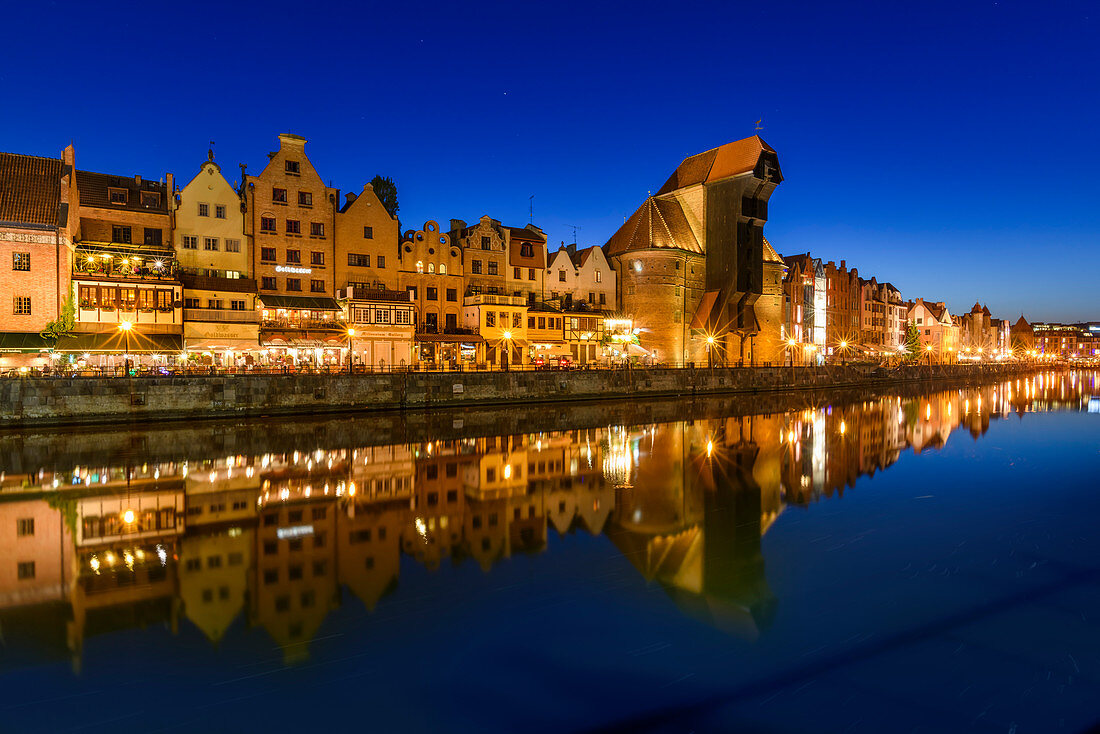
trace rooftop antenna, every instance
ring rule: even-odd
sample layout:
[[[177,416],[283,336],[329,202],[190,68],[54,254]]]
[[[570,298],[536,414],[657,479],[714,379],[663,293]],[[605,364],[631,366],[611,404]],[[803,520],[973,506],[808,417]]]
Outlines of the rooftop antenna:
[[[565,225],[573,230],[573,245],[577,245],[577,231],[582,227],[575,225]]]
[[[533,225],[533,201],[534,195],[529,196],[529,222]]]
[[[762,118],[761,118],[756,121],[754,130],[759,131],[763,130],[762,123]]]

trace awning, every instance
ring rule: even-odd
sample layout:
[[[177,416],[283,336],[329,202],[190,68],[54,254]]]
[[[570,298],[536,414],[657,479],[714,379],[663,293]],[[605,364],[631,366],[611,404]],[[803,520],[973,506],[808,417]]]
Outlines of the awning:
[[[243,339],[208,337],[202,338],[184,338],[185,349],[189,351],[221,351],[230,350],[243,352],[259,350],[260,346],[257,339]]]
[[[709,322],[709,318],[715,302],[720,292],[716,290],[714,291],[706,291],[703,295],[701,300],[692,318],[689,329],[702,329],[707,328]]]
[[[636,344],[630,343],[625,343],[625,352],[630,356],[650,356],[650,352]]]
[[[56,348],[58,352],[91,353],[126,353],[139,354],[181,352],[183,348],[183,339],[181,334],[149,334],[132,331],[125,334],[117,331],[85,334],[74,334],[61,337]]]
[[[467,343],[482,343],[486,340],[480,335],[460,334],[416,334],[413,341],[420,342]]]
[[[258,298],[264,306],[270,308],[321,310],[338,311],[343,309],[335,299],[326,297],[294,296],[262,294]]]
[[[0,353],[34,353],[51,350],[54,346],[54,340],[44,338],[38,333],[10,332],[0,332]]]

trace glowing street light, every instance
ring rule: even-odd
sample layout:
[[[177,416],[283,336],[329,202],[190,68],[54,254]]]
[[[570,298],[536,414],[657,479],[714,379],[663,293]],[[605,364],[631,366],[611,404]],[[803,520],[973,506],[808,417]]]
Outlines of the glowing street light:
[[[125,368],[127,376],[130,374],[129,335],[133,327],[133,323],[127,320],[123,320],[118,325],[119,330],[123,333],[124,337],[125,355]]]
[[[122,515],[122,519],[126,525],[131,525],[134,523],[135,517],[135,512],[131,509],[126,509]]]
[[[353,369],[354,351],[353,340],[356,334],[356,330],[352,327],[347,329],[347,333],[349,342],[348,363],[348,371],[350,375]]]

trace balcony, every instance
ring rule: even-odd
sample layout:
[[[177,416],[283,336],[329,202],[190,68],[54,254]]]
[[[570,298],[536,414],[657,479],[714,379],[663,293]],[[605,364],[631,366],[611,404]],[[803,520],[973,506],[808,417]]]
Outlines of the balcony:
[[[254,311],[226,309],[196,308],[184,308],[183,314],[184,321],[193,322],[206,322],[252,324],[259,323],[259,315]]]
[[[495,294],[480,294],[474,295],[464,296],[464,306],[483,305],[494,305],[515,306],[522,307],[528,305],[528,299],[522,296],[514,296]]]
[[[452,335],[475,336],[479,336],[479,330],[470,328],[453,326],[447,326],[441,327],[435,324],[428,324],[422,323],[417,325],[416,330],[416,335],[430,335],[435,334]]]
[[[410,295],[408,291],[399,291],[383,289],[365,289],[350,287],[344,292],[337,292],[338,297],[345,297],[352,302],[353,305],[358,302],[364,302],[375,303],[379,302],[392,303],[410,303]]]
[[[253,293],[257,292],[257,281],[252,278],[233,278],[198,275],[180,272],[179,279],[186,289],[232,292]]]
[[[294,318],[296,319],[264,319],[260,321],[261,327],[265,329],[290,330],[317,330],[346,331],[346,326],[342,323],[327,319]]]

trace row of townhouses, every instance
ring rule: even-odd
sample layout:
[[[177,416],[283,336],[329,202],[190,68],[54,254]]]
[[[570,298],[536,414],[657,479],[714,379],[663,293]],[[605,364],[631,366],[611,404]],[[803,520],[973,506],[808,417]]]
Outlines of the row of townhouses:
[[[284,133],[261,171],[230,184],[211,152],[181,189],[169,173],[155,180],[80,170],[71,144],[58,159],[0,153],[0,313],[0,368],[119,365],[121,356],[147,366],[210,365],[232,367],[292,365],[403,368],[611,363],[628,359],[667,364],[805,365],[848,360],[888,360],[912,349],[911,327],[929,361],[981,360],[1056,354],[1064,357],[1097,355],[1097,330],[1050,324],[1034,330],[1023,317],[1011,325],[980,304],[964,315],[951,315],[943,302],[904,298],[896,286],[806,253],[783,258],[763,235],[771,195],[783,179],[776,152],[756,135],[686,158],[601,247],[561,246],[551,255],[545,233],[536,225],[508,226],[495,219],[431,221],[405,232],[368,183],[358,194],[327,187],[305,153],[305,139]]]

